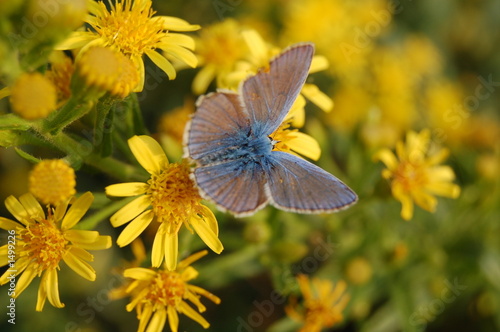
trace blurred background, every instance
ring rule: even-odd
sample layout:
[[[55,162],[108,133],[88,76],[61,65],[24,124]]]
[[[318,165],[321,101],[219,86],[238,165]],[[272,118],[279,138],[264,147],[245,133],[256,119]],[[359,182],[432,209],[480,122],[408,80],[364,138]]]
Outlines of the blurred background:
[[[316,44],[316,53],[328,59],[328,68],[310,76],[307,82],[316,84],[335,104],[329,113],[308,101],[303,131],[314,137],[323,149],[317,164],[346,182],[359,196],[359,202],[347,210],[331,215],[306,216],[278,211],[269,207],[251,217],[239,219],[217,212],[221,240],[226,250],[219,256],[212,253],[193,265],[201,273],[194,283],[219,296],[223,300],[219,306],[207,302],[207,312],[203,314],[211,324],[209,331],[297,331],[300,326],[286,317],[284,296],[299,293],[294,275],[301,273],[347,283],[350,300],[344,312],[344,321],[328,331],[363,331],[372,332],[411,331],[500,331],[500,197],[499,186],[500,156],[500,2],[495,0],[307,0],[185,0],[154,0],[153,7],[159,15],[176,16],[203,27],[193,34],[202,45],[209,37],[207,31],[233,18],[235,25],[222,31],[228,35],[246,29],[255,29],[267,43],[283,48],[295,42],[310,41]],[[135,331],[138,323],[135,314],[125,311],[126,299],[111,301],[107,293],[123,281],[115,272],[134,259],[129,248],[108,250],[94,253],[98,280],[93,283],[80,279],[66,267],[61,268],[59,280],[61,299],[67,307],[58,310],[47,304],[42,313],[35,312],[38,280],[16,301],[16,326],[9,325],[5,313],[0,316],[1,331]],[[450,156],[444,163],[453,168],[462,194],[456,199],[440,198],[435,214],[417,208],[410,222],[400,217],[401,204],[391,195],[390,183],[380,176],[384,165],[372,159],[380,148],[392,148],[411,130],[418,131],[430,129],[432,144],[450,149]],[[146,62],[146,77],[149,85],[138,96],[147,127],[154,136],[162,139],[172,161],[181,156],[180,135],[185,112],[192,111],[197,95],[192,90],[193,79],[208,61],[206,57],[200,68],[182,70],[172,82],[150,62]],[[9,148],[0,150],[0,200],[27,192],[27,175],[32,166]],[[84,166],[77,174],[77,190],[102,193],[104,187],[117,181]],[[202,327],[182,316],[179,331],[203,331]],[[181,257],[205,246],[198,239],[188,241]],[[105,220],[97,228],[116,239],[118,232]],[[223,56],[235,50],[213,42],[211,51]],[[7,286],[0,287],[0,312],[6,312]],[[9,112],[8,100],[0,101],[0,113]],[[153,231],[143,237],[147,250],[151,245]],[[2,204],[0,208],[1,216],[10,217]],[[206,91],[214,91],[217,85],[213,81]],[[51,157],[51,151],[42,151],[43,157]],[[2,246],[6,238],[3,233],[0,239]]]

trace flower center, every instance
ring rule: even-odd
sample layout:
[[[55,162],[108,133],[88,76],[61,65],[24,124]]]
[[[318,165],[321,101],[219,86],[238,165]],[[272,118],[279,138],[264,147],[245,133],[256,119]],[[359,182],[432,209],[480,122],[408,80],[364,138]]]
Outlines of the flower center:
[[[409,162],[401,162],[398,168],[395,172],[394,176],[396,181],[400,183],[406,191],[412,191],[416,188],[420,188],[424,186],[424,184],[428,182],[424,169],[421,165]]]
[[[186,285],[180,274],[176,272],[159,272],[156,277],[151,283],[149,287],[149,292],[145,299],[156,307],[162,307],[171,306],[176,307],[181,302],[186,291]]]
[[[110,13],[103,2],[99,2],[100,7],[102,14],[95,17],[95,23],[91,24],[94,29],[98,32],[108,45],[116,46],[123,54],[135,56],[140,56],[147,50],[153,50],[160,41],[163,29],[161,20],[152,18],[155,13],[151,8],[151,2],[143,2],[144,6],[136,5],[132,0],[115,3]]]
[[[287,143],[292,139],[296,138],[296,135],[294,133],[298,131],[297,129],[290,129],[290,121],[285,121],[278,127],[274,133],[270,136],[272,140],[276,142],[273,147],[273,150],[279,151],[286,152],[290,153],[291,149]]]
[[[64,237],[61,231],[55,226],[51,216],[49,213],[49,217],[36,222],[29,225],[19,233],[19,237],[24,248],[22,251],[30,260],[36,264],[38,273],[40,273],[45,270],[56,268],[61,260],[67,249],[68,242]]]
[[[188,219],[195,211],[195,207],[199,205],[201,198],[198,192],[189,176],[189,167],[186,161],[179,163],[172,163],[168,165],[158,174],[153,174],[148,182],[149,186],[146,194],[150,195],[154,214],[159,222],[169,222],[175,228]],[[169,230],[169,232],[174,231],[174,229]]]

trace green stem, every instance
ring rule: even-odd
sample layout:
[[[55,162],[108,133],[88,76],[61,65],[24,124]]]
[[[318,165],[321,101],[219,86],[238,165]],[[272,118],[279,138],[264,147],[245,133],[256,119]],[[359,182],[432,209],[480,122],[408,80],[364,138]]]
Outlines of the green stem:
[[[71,97],[62,108],[50,114],[48,118],[42,121],[42,132],[48,132],[54,135],[59,134],[63,128],[64,128],[87,113],[93,108],[94,102],[90,101],[83,101],[79,98],[75,97]]]
[[[95,213],[79,222],[75,228],[85,230],[90,230],[94,229],[100,222],[106,219],[111,216],[111,215],[131,201],[137,197],[129,197],[119,201],[113,202],[105,207],[100,209]]]

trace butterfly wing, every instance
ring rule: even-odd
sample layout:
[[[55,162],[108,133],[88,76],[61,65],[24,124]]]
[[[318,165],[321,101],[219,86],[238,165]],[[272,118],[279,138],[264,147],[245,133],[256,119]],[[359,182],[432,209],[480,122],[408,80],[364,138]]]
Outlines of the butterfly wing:
[[[239,159],[217,164],[199,167],[195,169],[193,175],[203,197],[215,202],[222,210],[227,210],[238,216],[242,216],[250,214],[263,207],[267,204],[268,200],[265,193],[264,186],[265,183],[264,174],[258,164],[254,163],[249,163],[243,160]]]
[[[314,46],[308,43],[304,43],[293,46],[286,50],[270,62],[269,70],[260,72],[244,81],[240,88],[240,93],[242,97],[244,105],[248,112],[254,131],[258,131],[258,134],[269,135],[276,130],[286,116],[294,102],[300,92],[308,74],[314,51]]]
[[[266,172],[267,178],[266,190],[272,205],[284,210],[302,213],[312,213],[333,212],[345,208],[349,206],[357,201],[357,196],[353,191],[337,178],[312,163],[290,154],[278,151],[273,151],[269,160],[268,170]]]
[[[197,110],[186,128],[184,135],[185,156],[189,156],[199,164],[203,165],[219,161],[229,150],[234,149],[241,143],[240,141],[250,129],[250,122],[247,114],[241,105],[240,98],[236,93],[228,92],[217,92],[199,98],[197,102]]]

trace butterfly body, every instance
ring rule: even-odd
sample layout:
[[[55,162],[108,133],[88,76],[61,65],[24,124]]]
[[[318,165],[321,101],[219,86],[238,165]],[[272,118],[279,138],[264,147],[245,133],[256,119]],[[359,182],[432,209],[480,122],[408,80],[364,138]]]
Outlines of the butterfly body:
[[[193,160],[197,165],[192,175],[203,197],[212,200],[221,208],[239,216],[251,214],[269,203],[284,210],[307,213],[333,212],[353,204],[357,199],[355,193],[334,176],[305,160],[291,154],[275,150],[271,136],[283,121],[300,91],[306,79],[314,50],[313,44],[300,44],[285,51],[270,63],[269,70],[262,71],[246,80],[241,84],[239,93],[228,91],[221,91],[200,97],[197,103],[197,110],[185,131],[185,154]]]

